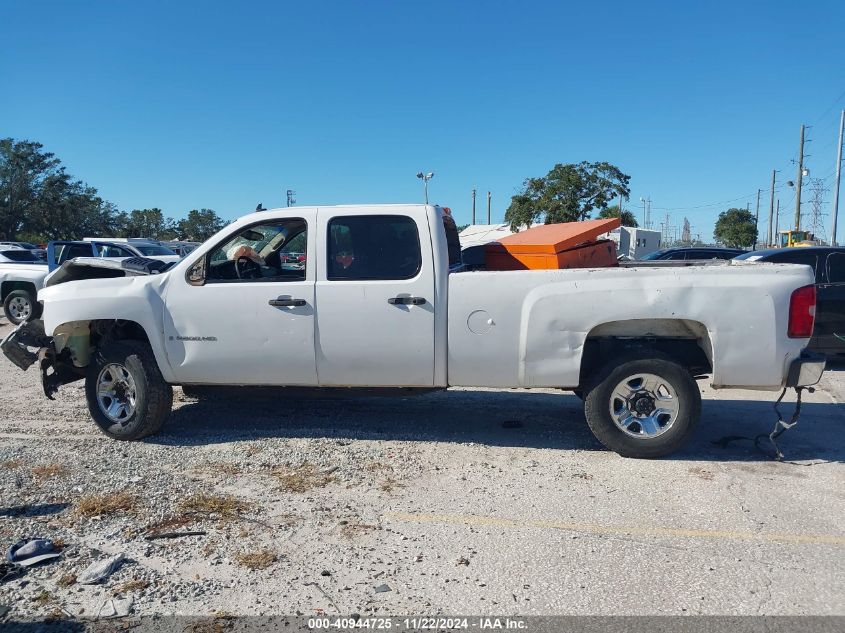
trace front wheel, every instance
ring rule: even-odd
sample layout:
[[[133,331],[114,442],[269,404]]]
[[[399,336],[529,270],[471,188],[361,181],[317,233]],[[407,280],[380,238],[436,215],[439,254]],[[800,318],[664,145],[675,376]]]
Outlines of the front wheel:
[[[651,358],[629,358],[605,367],[595,375],[585,399],[585,415],[591,431],[604,446],[625,457],[642,458],[653,458],[665,456],[680,448],[689,440],[700,418],[701,400],[699,389],[693,377],[686,368],[667,357],[660,356]]]
[[[105,344],[93,357],[86,374],[86,394],[89,411],[96,424],[105,435],[117,440],[137,440],[157,433],[162,427],[172,408],[172,387],[164,381],[152,352],[148,345],[140,341],[126,340]]]

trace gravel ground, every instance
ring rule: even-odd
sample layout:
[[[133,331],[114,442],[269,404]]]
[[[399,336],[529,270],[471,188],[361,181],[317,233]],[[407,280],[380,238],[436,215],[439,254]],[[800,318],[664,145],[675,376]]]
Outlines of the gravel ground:
[[[587,430],[577,397],[553,390],[453,390],[415,398],[332,400],[219,399],[196,402],[175,389],[174,412],[163,433],[140,443],[117,443],[99,434],[88,416],[81,384],[65,386],[52,403],[42,396],[36,371],[21,372],[0,358],[0,546],[30,535],[62,540],[64,556],[0,586],[0,605],[11,606],[10,618],[59,614],[94,616],[113,596],[133,598],[132,614],[475,614],[845,614],[845,471],[845,372],[829,372],[807,403],[800,424],[781,438],[788,462],[775,463],[748,439],[772,428],[772,394],[704,389],[704,420],[693,444],[673,458],[656,461],[625,460],[602,449]],[[93,560],[121,552],[128,560],[102,585],[79,585],[74,580]],[[203,535],[148,541],[144,536],[176,531],[202,531]],[[0,338],[11,330],[3,321]]]

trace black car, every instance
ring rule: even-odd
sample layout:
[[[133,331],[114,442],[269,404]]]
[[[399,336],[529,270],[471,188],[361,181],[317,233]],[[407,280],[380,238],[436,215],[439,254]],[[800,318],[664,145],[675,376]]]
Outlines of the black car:
[[[817,291],[817,302],[814,332],[808,348],[826,355],[830,358],[845,358],[845,247],[794,247],[750,252],[736,258],[742,260],[778,263],[803,264],[811,267],[814,271]]]
[[[732,259],[747,252],[741,249],[714,247],[678,247],[663,249],[650,253],[642,257],[641,261],[685,260],[709,260],[716,259],[727,260]]]

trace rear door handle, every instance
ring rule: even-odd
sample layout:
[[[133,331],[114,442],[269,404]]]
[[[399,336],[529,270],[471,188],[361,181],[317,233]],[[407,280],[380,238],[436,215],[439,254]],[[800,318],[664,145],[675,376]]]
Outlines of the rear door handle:
[[[301,307],[306,305],[306,300],[302,299],[295,299],[288,297],[281,296],[276,299],[272,299],[268,301],[268,305],[275,307]]]
[[[388,299],[388,303],[392,305],[421,305],[426,304],[427,300],[422,297],[393,297]]]

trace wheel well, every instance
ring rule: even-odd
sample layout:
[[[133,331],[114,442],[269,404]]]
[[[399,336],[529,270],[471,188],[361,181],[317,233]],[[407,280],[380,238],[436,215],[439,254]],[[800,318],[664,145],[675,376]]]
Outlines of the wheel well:
[[[150,341],[144,329],[139,323],[127,320],[118,319],[116,320],[95,320],[90,322],[91,342],[91,346],[97,346],[103,342],[115,340],[135,340],[143,342],[149,345]]]
[[[601,325],[595,328],[588,334],[582,356],[580,376],[580,386],[585,385],[591,375],[601,367],[624,354],[642,354],[645,358],[649,351],[657,351],[670,357],[686,368],[695,376],[712,373],[712,347],[708,332],[703,325],[697,322],[682,320],[635,320],[615,322]]]
[[[18,290],[25,290],[30,292],[34,297],[38,294],[35,286],[32,282],[18,281],[5,281],[0,284],[0,301],[4,301],[11,292]]]

